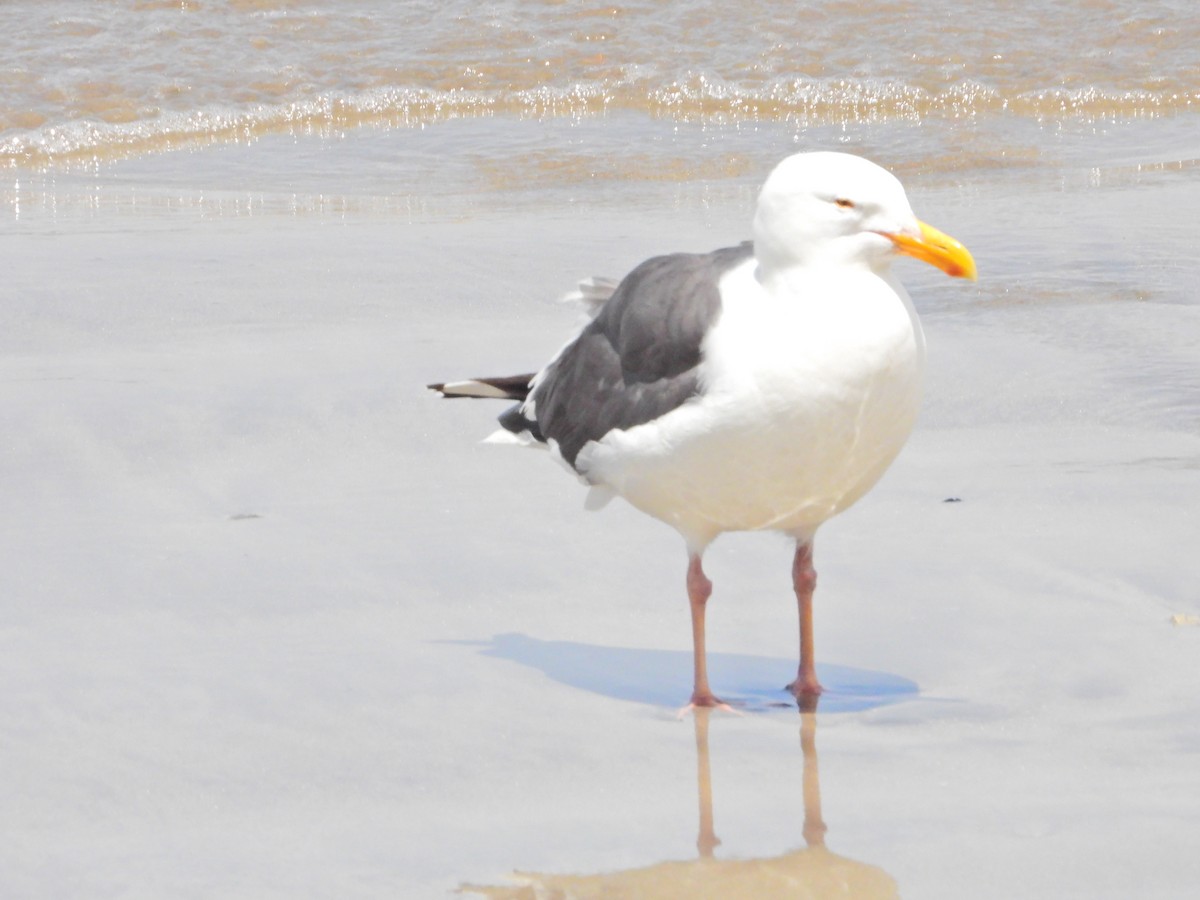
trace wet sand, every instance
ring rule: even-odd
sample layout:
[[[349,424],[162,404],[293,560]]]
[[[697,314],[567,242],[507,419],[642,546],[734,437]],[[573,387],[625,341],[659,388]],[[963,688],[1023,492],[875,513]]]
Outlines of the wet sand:
[[[445,897],[462,885],[504,886],[514,870],[561,879],[694,869],[705,812],[694,723],[674,718],[688,681],[683,549],[671,531],[621,505],[585,515],[581,488],[542,455],[480,445],[498,408],[437,401],[422,385],[449,377],[523,370],[555,350],[576,319],[554,300],[583,274],[619,274],[648,254],[740,241],[771,142],[743,155],[743,169],[705,182],[667,177],[478,190],[490,169],[467,161],[422,192],[419,165],[395,189],[372,163],[391,157],[432,160],[475,134],[449,125],[420,148],[415,132],[377,131],[335,142],[281,138],[120,163],[90,175],[27,177],[4,195],[11,210],[0,364],[4,422],[0,562],[0,752],[3,762],[0,892],[13,896]],[[1194,222],[1200,191],[1188,160],[1185,120],[1059,136],[1024,165],[926,170],[894,150],[918,214],[964,240],[981,264],[977,290],[906,265],[903,275],[924,316],[931,366],[925,411],[912,442],[876,491],[819,535],[818,651],[833,689],[816,718],[823,840],[815,841],[797,712],[769,706],[794,666],[787,544],[767,535],[727,536],[711,548],[713,687],[746,699],[753,712],[711,719],[708,742],[715,861],[774,860],[815,847],[905,897],[1189,897],[1200,876],[1200,692],[1196,692],[1200,629],[1171,620],[1199,613],[1195,510],[1200,507]],[[723,135],[735,156],[755,140],[735,130]],[[851,148],[889,152],[878,135]],[[643,124],[669,142],[670,123]]]

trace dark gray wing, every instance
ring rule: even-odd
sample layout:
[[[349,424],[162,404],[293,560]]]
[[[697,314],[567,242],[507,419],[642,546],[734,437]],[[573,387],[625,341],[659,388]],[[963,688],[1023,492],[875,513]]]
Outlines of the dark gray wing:
[[[626,429],[657,419],[698,394],[701,343],[720,310],[719,280],[724,273],[753,255],[751,242],[705,254],[674,254],[646,260],[625,277],[597,315],[545,370],[531,392],[536,422],[515,406],[500,417],[501,426],[516,433],[527,431],[539,440],[556,440],[561,455],[573,466],[581,447],[615,429]]]

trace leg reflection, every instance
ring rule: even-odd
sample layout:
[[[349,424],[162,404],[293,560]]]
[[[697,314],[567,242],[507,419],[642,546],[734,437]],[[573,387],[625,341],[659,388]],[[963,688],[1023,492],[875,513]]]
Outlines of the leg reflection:
[[[514,873],[511,877],[520,884],[507,886],[463,886],[461,892],[502,900],[528,900],[535,897],[571,897],[580,900],[626,897],[641,900],[767,900],[771,898],[852,898],[856,900],[894,900],[899,896],[895,882],[879,868],[834,854],[826,846],[827,827],[823,818],[816,744],[816,714],[801,713],[800,742],[802,757],[803,817],[802,835],[806,846],[780,854],[756,858],[718,859],[713,851],[721,844],[715,833],[714,803],[709,744],[710,708],[697,707],[694,715],[699,823],[696,845],[699,858],[652,863],[643,867],[591,874]]]
[[[697,839],[697,848],[701,858],[712,858],[714,849],[721,843],[714,830],[713,804],[709,747],[709,723],[711,708],[696,708],[694,718],[694,725],[697,756],[697,775],[699,806],[699,833]]]
[[[824,847],[827,828],[822,816],[819,772],[816,748],[816,714],[811,712],[801,712],[800,740],[803,762],[803,791],[804,813],[803,836],[808,847]]]

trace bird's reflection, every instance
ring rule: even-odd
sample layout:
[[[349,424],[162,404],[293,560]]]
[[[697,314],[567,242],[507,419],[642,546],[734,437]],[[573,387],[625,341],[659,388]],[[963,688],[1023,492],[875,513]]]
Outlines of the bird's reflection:
[[[513,886],[464,886],[461,891],[499,900],[626,900],[708,900],[749,900],[828,898],[850,898],[870,900],[899,897],[894,880],[879,868],[834,854],[826,846],[826,826],[822,816],[818,766],[815,742],[816,714],[801,712],[800,741],[803,760],[804,847],[776,857],[741,860],[718,860],[715,850],[720,844],[713,821],[713,794],[708,734],[711,710],[698,708],[694,714],[699,810],[698,859],[686,861],[668,861],[636,869],[593,875],[518,873],[513,878],[521,883]]]

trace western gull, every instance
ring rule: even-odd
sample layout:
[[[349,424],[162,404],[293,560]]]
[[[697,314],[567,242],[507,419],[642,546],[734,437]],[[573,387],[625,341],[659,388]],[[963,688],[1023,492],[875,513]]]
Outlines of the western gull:
[[[899,179],[867,159],[843,153],[815,152],[790,155],[770,173],[758,197],[750,242],[704,254],[678,253],[647,259],[617,283],[596,279],[581,284],[580,295],[591,306],[592,318],[537,374],[429,385],[447,397],[493,397],[519,401],[499,417],[502,439],[549,448],[590,486],[586,507],[596,509],[615,495],[679,531],[688,552],[686,584],[692,619],[694,676],[690,707],[724,706],[709,687],[705,653],[705,608],[713,588],[701,565],[706,547],[722,532],[770,530],[795,539],[792,579],[799,612],[799,667],[790,689],[802,708],[813,709],[822,689],[816,674],[813,632],[813,539],[820,525],[858,500],[876,483],[904,445],[913,427],[922,394],[925,341],[915,308],[890,269],[897,255],[915,257],[955,277],[975,278],[975,262],[962,244],[915,218]]]

